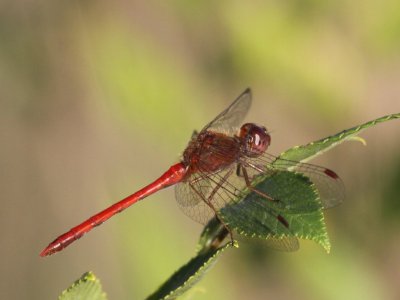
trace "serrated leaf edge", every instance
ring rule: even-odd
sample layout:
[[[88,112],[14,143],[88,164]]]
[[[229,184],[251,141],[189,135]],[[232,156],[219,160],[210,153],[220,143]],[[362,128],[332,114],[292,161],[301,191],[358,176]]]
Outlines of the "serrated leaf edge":
[[[320,207],[317,212],[321,214],[321,218],[319,220],[321,224],[321,230],[325,233],[321,236],[325,239],[322,240],[315,236],[298,234],[294,233],[293,236],[297,238],[302,239],[313,241],[319,245],[324,248],[324,249],[329,255],[331,246],[326,224],[320,196],[317,189],[315,185],[308,177],[303,174],[299,172],[293,172],[291,173],[299,174],[306,177],[310,180],[312,190],[316,198],[314,199],[320,203]],[[249,234],[243,231],[239,231],[237,227],[232,227],[230,229],[236,232],[240,235],[250,238],[269,239],[269,238],[282,239],[286,237],[292,237],[285,234],[279,234],[275,235],[273,234],[269,234],[266,236],[258,235],[254,233],[253,234]],[[221,217],[229,228],[229,223],[229,222],[225,219],[223,215],[219,216]],[[263,179],[258,181],[259,182],[265,179],[264,177]],[[302,213],[297,213],[298,215]]]
[[[101,292],[101,296],[102,296],[106,297],[106,293],[103,291],[102,286],[99,280],[92,271],[88,271],[83,274],[82,275],[79,279],[75,281],[66,289],[62,291],[58,298],[58,299],[62,299],[62,297],[70,292],[74,289],[81,284],[89,281],[94,282],[98,284]]]
[[[209,262],[215,259],[221,253],[230,247],[234,247],[235,245],[231,243],[233,242],[228,242],[228,243],[221,247],[217,249],[217,250],[208,260],[204,262],[200,268],[192,275],[180,286],[174,290],[169,293],[169,294],[162,298],[162,300],[167,300],[171,297],[180,290],[186,287],[189,282],[206,267],[213,267],[208,265],[217,262]]]

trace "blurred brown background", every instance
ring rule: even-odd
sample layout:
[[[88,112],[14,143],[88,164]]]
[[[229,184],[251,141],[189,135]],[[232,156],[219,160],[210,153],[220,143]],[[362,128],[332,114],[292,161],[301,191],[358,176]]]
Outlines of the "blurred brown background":
[[[173,189],[166,190],[141,202],[92,232],[60,254],[41,259],[38,254],[53,238],[114,202],[133,192],[157,177],[171,164],[177,161],[193,130],[200,129],[248,86],[253,89],[253,106],[247,120],[265,124],[272,132],[271,153],[276,154],[292,146],[309,142],[386,114],[400,112],[400,2],[396,0],[371,1],[180,1],[6,1],[0,2],[0,62],[1,202],[0,219],[1,249],[0,299],[53,299],[85,271],[92,270],[100,279],[110,299],[142,299],[153,291],[170,275],[193,256],[196,242],[202,227],[183,215],[175,203]],[[367,148],[358,143],[346,143],[314,161],[334,169],[342,178],[347,188],[347,199],[343,205],[326,213],[332,245],[331,255],[311,242],[302,242],[300,251],[290,254],[245,245],[224,255],[215,268],[182,299],[400,299],[400,121],[391,121],[361,134],[367,141]]]

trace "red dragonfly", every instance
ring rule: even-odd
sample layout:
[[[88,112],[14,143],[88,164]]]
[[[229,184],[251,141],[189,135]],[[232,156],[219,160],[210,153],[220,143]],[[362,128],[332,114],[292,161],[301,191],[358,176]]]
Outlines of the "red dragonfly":
[[[56,238],[39,255],[43,257],[60,251],[114,215],[124,210],[133,204],[162,189],[174,185],[177,202],[184,212],[194,220],[204,224],[208,222],[214,216],[218,217],[219,210],[232,201],[236,201],[245,188],[260,195],[260,198],[269,201],[276,201],[263,192],[256,190],[252,185],[252,179],[257,175],[287,170],[301,172],[311,179],[317,188],[324,208],[328,208],[338,204],[344,199],[344,189],[340,178],[331,170],[319,166],[292,161],[279,159],[279,163],[272,164],[278,158],[265,152],[271,143],[271,138],[266,128],[252,123],[247,123],[239,127],[251,105],[251,89],[246,89],[236,100],[209,123],[199,132],[194,132],[180,162],[171,166],[163,175],[142,189],[100,212]],[[280,215],[274,215],[284,227],[289,228],[289,223]],[[226,228],[232,237],[232,231],[220,220]]]

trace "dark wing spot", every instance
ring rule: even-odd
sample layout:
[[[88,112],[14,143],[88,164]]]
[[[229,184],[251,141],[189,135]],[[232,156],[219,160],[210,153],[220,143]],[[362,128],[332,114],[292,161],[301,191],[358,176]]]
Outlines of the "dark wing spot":
[[[289,225],[287,221],[283,216],[279,215],[278,214],[277,218],[287,229],[289,226]]]
[[[324,172],[324,173],[334,179],[338,179],[339,177],[335,172],[329,169],[325,169]]]

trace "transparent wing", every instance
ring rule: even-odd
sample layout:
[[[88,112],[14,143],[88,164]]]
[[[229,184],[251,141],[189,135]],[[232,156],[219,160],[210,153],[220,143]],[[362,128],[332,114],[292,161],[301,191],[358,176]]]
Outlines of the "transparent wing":
[[[299,242],[297,238],[293,236],[287,236],[289,237],[285,237],[279,238],[271,237],[265,240],[264,243],[270,248],[274,249],[275,250],[292,252],[290,251],[297,251],[299,248]]]
[[[293,236],[275,237],[269,237],[265,239],[250,237],[246,237],[240,236],[238,237],[237,237],[239,241],[243,241],[247,243],[250,243],[280,251],[292,252],[298,250],[300,246],[297,238]]]
[[[252,99],[251,91],[248,87],[230,106],[223,111],[212,121],[203,128],[202,131],[208,130],[217,132],[221,132],[231,136],[237,133],[238,129],[245,117],[250,108]]]
[[[244,189],[246,184],[242,176],[236,173],[236,167],[234,167],[212,174],[201,173],[193,175],[183,182],[175,186],[176,197],[178,204],[182,211],[192,219],[202,224],[207,224],[218,212],[222,208],[228,204],[243,198]],[[276,226],[279,226],[283,230],[288,232],[288,236],[277,237],[271,236],[267,238],[259,238],[249,237],[239,234],[233,234],[237,237],[242,240],[262,241],[267,246],[276,250],[285,251],[296,251],[299,247],[299,243],[297,237],[291,236],[290,228],[286,228],[282,221],[278,221]],[[273,210],[265,211],[273,219],[279,219]],[[243,217],[238,214],[235,218],[241,219]],[[244,218],[243,222],[247,222]]]
[[[315,185],[318,191],[323,208],[331,208],[343,202],[345,196],[344,185],[336,173],[329,169],[311,164],[281,159],[265,152],[262,156],[255,158],[243,157],[239,159],[239,165],[233,164],[227,168],[211,173],[207,171],[199,172],[193,174],[183,182],[175,186],[175,191],[177,202],[184,213],[199,223],[205,224],[218,211],[228,203],[243,198],[244,193],[248,192],[247,186],[245,178],[251,183],[255,177],[261,174],[267,175],[284,170],[302,173],[309,178]],[[273,200],[268,195],[264,195],[269,200]],[[244,168],[246,172],[246,177],[243,173]]]
[[[234,232],[234,238],[241,242],[244,242],[258,245],[261,247],[266,247],[281,251],[295,251],[299,249],[299,243],[298,239],[294,236],[270,236],[267,238],[251,237],[239,234]],[[201,236],[200,243],[204,248],[204,244],[205,245],[217,247],[224,241],[226,237],[229,237],[229,233],[226,229],[217,218],[214,217],[206,226]]]
[[[332,170],[316,165],[281,159],[265,152],[262,156],[255,158],[244,158],[243,164],[254,176],[260,173],[273,173],[281,170],[285,170],[302,173],[309,178],[315,185],[318,191],[322,204],[325,209],[334,207],[342,203],[345,197],[345,191],[343,183],[337,174]]]
[[[213,173],[199,172],[192,175],[184,181],[175,186],[175,195],[179,206],[185,214],[194,220],[202,224],[206,224],[221,208],[230,203],[239,199],[243,192],[245,183],[244,183],[242,178],[238,178],[235,175],[235,165]]]
[[[205,201],[210,192],[211,188],[212,188],[208,179],[200,176],[193,175],[187,180],[180,183],[175,186],[175,195],[178,205],[183,212],[192,219],[197,222],[202,224],[206,224],[215,214],[209,205]]]

